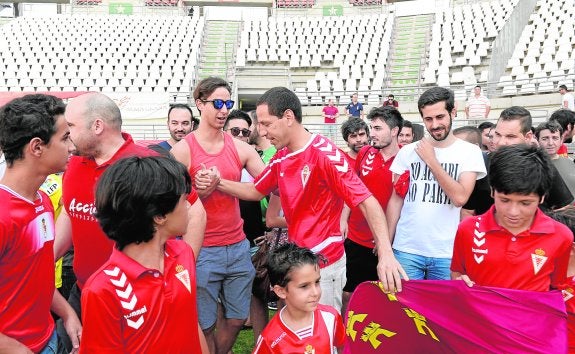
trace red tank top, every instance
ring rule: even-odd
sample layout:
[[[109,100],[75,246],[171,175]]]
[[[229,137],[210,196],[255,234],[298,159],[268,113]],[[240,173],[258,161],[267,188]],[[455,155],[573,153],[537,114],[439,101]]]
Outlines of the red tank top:
[[[206,212],[207,220],[203,247],[222,246],[233,244],[242,241],[245,237],[243,230],[243,220],[241,219],[238,199],[215,189],[207,198],[201,199]],[[207,153],[201,146],[196,139],[194,134],[188,134],[185,139],[189,146],[191,159],[189,172],[193,179],[197,171],[201,169],[201,162],[208,168],[212,166],[216,166],[221,174],[221,178],[233,181],[240,181],[241,175],[241,171],[243,167],[231,136],[223,133],[224,139],[224,147],[220,152],[213,154]]]

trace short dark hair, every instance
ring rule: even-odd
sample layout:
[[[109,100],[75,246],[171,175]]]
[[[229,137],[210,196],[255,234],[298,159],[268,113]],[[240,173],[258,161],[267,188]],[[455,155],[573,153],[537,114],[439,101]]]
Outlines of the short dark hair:
[[[488,121],[484,121],[478,125],[478,129],[482,132],[486,129],[490,129],[494,127],[496,125],[492,122]]]
[[[121,250],[127,245],[134,243],[138,244],[149,241],[154,237],[155,231],[154,217],[166,215],[174,210],[182,195],[190,193],[191,189],[191,179],[184,165],[172,158],[160,156],[151,156],[149,157],[130,157],[120,160],[109,167],[102,175],[97,185],[96,192],[96,217],[102,229],[108,237],[116,242],[116,247]]]
[[[398,134],[401,129],[403,125],[404,121],[402,116],[400,112],[394,107],[390,106],[386,106],[382,107],[375,107],[371,109],[367,116],[367,120],[372,121],[378,119],[382,120],[386,123],[390,130],[396,127],[399,127]]]
[[[389,94],[388,97],[388,98],[392,97],[390,98],[394,98],[394,95],[393,94]]]
[[[568,91],[568,89],[566,85],[564,84],[563,84],[559,86],[559,89],[564,89]]]
[[[404,119],[403,121],[402,128],[407,127],[407,128],[411,128],[412,130],[413,126],[413,123],[411,121],[407,120]]]
[[[194,117],[193,112],[190,106],[186,104],[183,104],[177,103],[175,104],[171,104],[169,109],[168,112],[168,119],[169,121],[169,117],[172,110],[176,109],[180,109],[187,110],[190,114],[190,119],[192,120]]]
[[[192,117],[193,125],[193,129],[191,130],[196,130],[199,126],[200,125],[200,121],[198,117]]]
[[[527,134],[531,130],[532,126],[532,119],[531,115],[529,111],[523,107],[519,106],[513,106],[503,110],[500,114],[499,120],[506,121],[510,121],[519,120],[521,129],[520,130],[523,135]]]
[[[440,87],[434,87],[425,91],[420,97],[418,101],[418,109],[421,116],[422,112],[422,108],[426,106],[431,105],[444,101],[446,109],[450,114],[452,112],[455,106],[454,94],[452,90],[446,88]]]
[[[240,119],[245,121],[247,122],[249,128],[252,124],[252,120],[248,114],[240,110],[235,109],[237,110],[232,110],[228,115],[228,116],[224,125],[224,129],[226,129],[230,121],[236,119]]]
[[[460,134],[464,134],[466,135],[464,139],[462,139],[472,144],[474,144],[480,146],[482,141],[481,130],[478,128],[474,126],[463,126],[457,128],[453,130],[453,134],[456,135]]]
[[[344,122],[341,127],[341,132],[345,142],[347,142],[349,135],[350,135],[359,131],[363,129],[368,135],[369,133],[369,128],[365,122],[361,119],[356,117],[352,117]]]
[[[62,116],[65,112],[65,105],[62,100],[53,96],[41,94],[34,94],[16,98],[0,108],[0,149],[4,154],[7,166],[11,167],[15,161],[23,158],[24,147],[34,138],[40,138],[45,144],[49,143],[56,130],[57,117]]]
[[[193,96],[195,100],[201,100],[205,99],[211,95],[215,90],[221,87],[225,88],[230,94],[232,90],[228,82],[221,78],[217,77],[209,77],[200,81],[197,85],[193,92]]]
[[[269,254],[267,267],[271,286],[277,285],[285,288],[291,279],[291,272],[296,268],[306,265],[310,265],[319,267],[320,262],[325,262],[325,258],[322,256],[311,251],[310,249],[298,246],[294,243],[287,243],[278,247]]]
[[[421,140],[424,136],[424,126],[418,123],[414,123],[412,124],[413,142],[415,142]]]
[[[292,91],[284,87],[274,87],[265,92],[257,101],[256,106],[259,106],[265,104],[268,106],[268,110],[271,115],[281,118],[285,111],[289,109],[293,112],[297,122],[302,123],[302,109],[300,100]]]
[[[534,133],[537,139],[539,139],[540,132],[543,130],[548,130],[552,133],[560,132],[559,133],[561,137],[561,135],[563,131],[563,129],[560,124],[556,121],[549,121],[541,123],[537,126]]]
[[[517,145],[503,146],[499,148],[491,154],[489,174],[489,182],[494,191],[506,194],[511,194],[515,193],[524,195],[528,195],[534,193],[541,197],[545,196],[551,186],[555,171],[551,161],[547,153],[541,149],[527,144],[519,144]]]
[[[555,121],[559,123],[564,131],[568,130],[569,129],[569,125],[574,126],[575,124],[575,112],[572,111],[567,109],[561,109],[554,111],[551,115],[548,121]]]

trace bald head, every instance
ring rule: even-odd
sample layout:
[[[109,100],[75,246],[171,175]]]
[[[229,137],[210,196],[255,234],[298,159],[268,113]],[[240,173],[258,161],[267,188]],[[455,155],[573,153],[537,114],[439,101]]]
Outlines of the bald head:
[[[100,93],[87,93],[72,100],[67,106],[71,109],[76,109],[81,112],[84,119],[87,125],[91,125],[95,119],[100,118],[111,128],[117,130],[121,130],[122,121],[120,109],[112,99]]]

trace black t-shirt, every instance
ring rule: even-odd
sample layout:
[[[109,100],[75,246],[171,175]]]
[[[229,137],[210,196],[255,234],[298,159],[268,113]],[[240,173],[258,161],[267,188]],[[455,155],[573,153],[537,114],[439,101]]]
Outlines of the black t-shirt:
[[[475,215],[480,215],[486,212],[494,203],[491,193],[488,177],[489,177],[489,155],[483,155],[486,163],[487,176],[477,181],[468,201],[463,207],[464,209],[475,210]],[[550,171],[553,175],[552,185],[541,206],[542,210],[547,210],[560,208],[572,203],[574,199],[572,194],[554,166],[552,166],[552,170]]]

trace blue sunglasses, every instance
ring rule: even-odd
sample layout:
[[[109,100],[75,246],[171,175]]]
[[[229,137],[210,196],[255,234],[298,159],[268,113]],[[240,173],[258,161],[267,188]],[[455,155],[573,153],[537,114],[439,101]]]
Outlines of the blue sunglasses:
[[[225,103],[226,108],[229,110],[233,108],[235,102],[232,100],[227,100],[225,101],[221,99],[214,99],[212,100],[200,100],[203,102],[211,102],[213,105],[215,109],[222,109]]]

